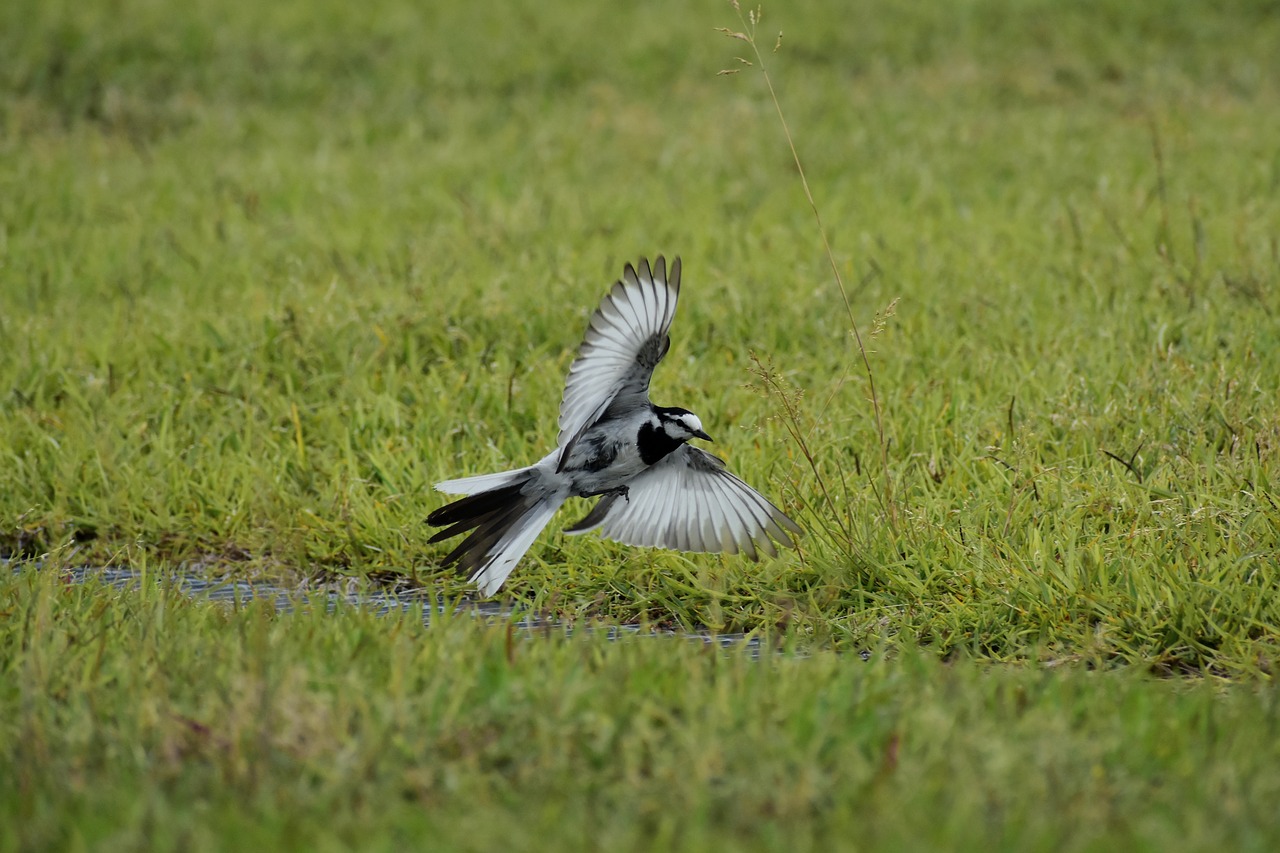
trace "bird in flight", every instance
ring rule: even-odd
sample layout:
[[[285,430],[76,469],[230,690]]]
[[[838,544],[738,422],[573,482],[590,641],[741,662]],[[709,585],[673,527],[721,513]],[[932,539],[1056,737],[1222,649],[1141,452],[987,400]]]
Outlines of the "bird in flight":
[[[435,485],[440,492],[466,496],[435,510],[426,518],[429,525],[445,528],[431,536],[432,543],[469,533],[441,562],[445,566],[456,564],[485,597],[495,594],[557,510],[570,497],[600,497],[589,513],[565,531],[574,535],[598,528],[605,537],[627,544],[700,552],[743,553],[754,560],[760,551],[776,557],[778,544],[795,547],[788,533],[801,534],[798,524],[731,472],[719,458],[687,443],[691,439],[711,440],[698,417],[684,408],[654,406],[648,394],[652,372],[671,346],[668,334],[680,291],[681,263],[677,257],[668,269],[660,255],[652,266],[643,258],[635,268],[630,263],[593,315],[569,373],[559,411],[557,447],[533,465],[515,470],[444,481]]]

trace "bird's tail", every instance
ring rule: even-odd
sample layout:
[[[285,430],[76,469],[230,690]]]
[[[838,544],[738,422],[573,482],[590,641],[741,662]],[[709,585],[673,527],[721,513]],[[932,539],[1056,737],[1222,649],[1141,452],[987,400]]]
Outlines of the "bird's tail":
[[[443,559],[442,566],[457,564],[459,572],[478,585],[481,595],[495,594],[564,500],[537,487],[528,488],[533,478],[528,469],[516,471],[440,483],[438,489],[469,495],[432,512],[426,519],[429,525],[445,528],[432,536],[428,542],[439,542],[470,531],[469,535]],[[494,484],[483,490],[472,490],[473,483]]]
[[[528,480],[532,465],[529,467],[495,473],[443,481],[435,485],[436,490],[447,494],[470,495],[518,482],[522,483]]]

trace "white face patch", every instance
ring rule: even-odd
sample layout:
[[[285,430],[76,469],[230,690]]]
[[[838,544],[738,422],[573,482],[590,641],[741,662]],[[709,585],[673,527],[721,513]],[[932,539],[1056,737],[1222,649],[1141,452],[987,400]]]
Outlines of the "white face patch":
[[[692,413],[683,413],[666,422],[664,426],[664,431],[673,438],[682,439],[702,431],[702,425],[700,419]]]

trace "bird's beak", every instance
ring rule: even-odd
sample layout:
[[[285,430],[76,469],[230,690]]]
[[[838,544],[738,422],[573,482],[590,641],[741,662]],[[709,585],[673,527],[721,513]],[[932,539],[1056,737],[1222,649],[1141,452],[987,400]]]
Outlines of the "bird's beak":
[[[704,431],[700,430],[692,434],[696,437],[710,442],[714,440]]]

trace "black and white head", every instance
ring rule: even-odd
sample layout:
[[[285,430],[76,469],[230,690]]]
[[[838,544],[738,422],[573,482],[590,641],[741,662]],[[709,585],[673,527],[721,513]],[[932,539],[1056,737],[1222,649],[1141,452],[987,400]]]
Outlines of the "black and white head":
[[[693,413],[685,409],[677,407],[656,407],[656,411],[660,421],[663,432],[672,440],[682,442],[695,438],[711,441],[711,437],[704,431],[700,419]]]

